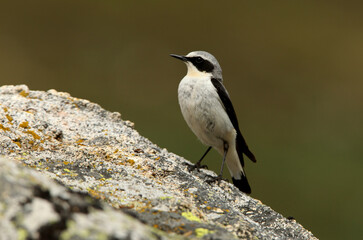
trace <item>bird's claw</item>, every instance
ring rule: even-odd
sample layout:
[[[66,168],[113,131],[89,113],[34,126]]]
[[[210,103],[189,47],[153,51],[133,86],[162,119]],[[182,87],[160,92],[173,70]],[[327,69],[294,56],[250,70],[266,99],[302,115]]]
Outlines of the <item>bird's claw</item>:
[[[201,168],[206,169],[208,169],[208,166],[206,165],[202,165],[199,163],[195,163],[197,164],[191,165],[190,164],[188,168],[190,172],[194,171],[196,168],[198,172],[199,171],[200,171]]]
[[[213,183],[217,182],[218,184],[221,180],[225,180],[223,181],[229,182],[229,181],[228,179],[224,179],[222,176],[218,175],[217,177],[208,176],[211,178],[206,180],[205,181],[210,184]]]

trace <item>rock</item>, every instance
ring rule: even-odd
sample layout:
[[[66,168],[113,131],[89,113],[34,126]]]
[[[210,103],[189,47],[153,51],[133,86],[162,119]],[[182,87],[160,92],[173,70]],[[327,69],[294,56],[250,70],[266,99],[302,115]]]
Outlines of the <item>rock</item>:
[[[216,239],[316,239],[311,233],[294,220],[289,220],[262,203],[241,192],[231,184],[224,181],[210,185],[205,180],[217,174],[208,170],[188,172],[188,167],[192,164],[183,158],[160,148],[138,133],[131,122],[122,120],[120,114],[108,112],[95,103],[72,97],[68,94],[55,91],[31,91],[24,85],[18,86],[4,86],[0,88],[0,154],[7,158],[0,161],[1,167],[1,215],[6,217],[0,224],[0,234],[6,234],[2,239],[9,239],[25,235],[32,239],[36,239],[47,233],[54,239],[61,237],[65,239],[86,239],[100,235],[115,239],[191,238]],[[27,169],[18,166],[27,165]],[[12,168],[17,169],[13,174]]]
[[[4,240],[21,239],[99,239],[100,236],[110,239],[165,239],[174,238],[171,236],[167,237],[159,231],[159,233],[152,228],[141,223],[137,220],[122,212],[114,209],[87,194],[77,193],[65,187],[34,170],[20,166],[15,161],[2,157],[0,160],[0,179],[1,183],[0,188],[1,193],[0,198],[1,206],[0,213],[2,217],[0,221],[0,239]]]

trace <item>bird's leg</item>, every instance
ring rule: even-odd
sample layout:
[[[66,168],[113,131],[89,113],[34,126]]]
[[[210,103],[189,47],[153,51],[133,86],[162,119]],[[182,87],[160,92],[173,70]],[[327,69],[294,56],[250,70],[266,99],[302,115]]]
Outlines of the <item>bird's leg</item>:
[[[211,146],[209,147],[208,148],[201,158],[195,165],[195,166],[197,169],[202,168],[207,168],[207,165],[201,165],[201,163],[205,156],[208,154],[212,147]]]
[[[218,177],[221,179],[222,179],[223,172],[225,161],[226,161],[226,157],[228,150],[229,147],[227,142],[224,142],[224,154],[222,163],[220,173]]]
[[[201,163],[204,158],[208,153],[211,149],[213,147],[209,146],[211,147],[208,147],[207,151],[206,151],[198,162],[192,166],[191,166],[189,170],[192,171],[195,169],[197,169],[199,171],[200,168],[207,168],[207,165],[201,165]]]
[[[223,174],[224,165],[226,160],[226,157],[229,147],[228,143],[224,141],[224,152],[223,159],[221,167],[220,173],[217,177],[213,177],[212,179],[206,181],[210,183],[213,182],[217,181],[218,183],[221,180],[229,181],[227,180],[222,178]]]

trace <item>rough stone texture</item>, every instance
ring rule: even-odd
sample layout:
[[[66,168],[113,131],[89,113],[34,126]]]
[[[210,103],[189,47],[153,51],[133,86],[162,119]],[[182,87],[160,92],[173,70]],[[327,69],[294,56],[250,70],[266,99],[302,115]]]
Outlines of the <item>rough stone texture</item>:
[[[105,204],[87,194],[73,192],[65,187],[32,169],[26,168],[21,166],[14,161],[1,157],[0,162],[0,234],[0,240],[29,239],[101,239],[166,239],[175,238],[141,223],[137,220],[120,211],[116,211]]]
[[[81,239],[100,234],[117,239],[143,239],[153,233],[153,237],[167,238],[238,239],[316,239],[313,235],[294,220],[289,220],[257,200],[246,195],[229,183],[222,181],[218,184],[209,184],[204,180],[216,174],[208,170],[188,172],[188,166],[192,164],[183,158],[158,147],[133,129],[133,123],[122,120],[120,113],[112,113],[89,101],[75,98],[66,93],[50,90],[46,92],[40,91],[31,91],[24,85],[18,86],[4,86],[0,88],[0,154],[35,169],[44,176],[39,176],[32,171],[18,170],[26,173],[24,177],[29,179],[34,176],[39,179],[37,184],[27,187],[25,179],[17,181],[18,177],[2,177],[0,185],[4,181],[9,185],[1,197],[1,215],[8,217],[8,221],[1,221],[0,231],[10,225],[16,226],[8,234],[26,234],[32,238],[36,238],[52,225],[67,222],[66,226],[56,227],[53,236],[60,236],[66,239],[77,236]],[[75,197],[76,212],[73,208],[58,202],[60,198],[73,199],[69,196]],[[10,194],[13,198],[21,198],[12,209],[8,207]],[[37,196],[44,186],[51,198]],[[47,179],[52,178],[71,189],[67,190]],[[112,206],[107,208],[100,204],[97,199]],[[70,193],[70,190],[82,193]],[[53,197],[52,192],[59,194]],[[133,221],[132,228],[128,228]]]

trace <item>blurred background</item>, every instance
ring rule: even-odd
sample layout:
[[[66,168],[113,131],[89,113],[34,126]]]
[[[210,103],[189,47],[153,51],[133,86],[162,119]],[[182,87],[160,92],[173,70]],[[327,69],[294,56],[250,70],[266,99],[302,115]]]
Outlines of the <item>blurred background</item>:
[[[121,112],[123,119],[135,122],[137,131],[155,143],[194,162],[198,160],[206,149],[188,128],[181,114],[177,100],[177,86],[187,70],[184,64],[170,57],[169,53],[184,54],[194,50],[205,50],[217,57],[223,69],[224,83],[229,92],[238,116],[242,132],[257,158],[257,163],[246,162],[247,173],[253,191],[251,196],[260,200],[285,216],[291,216],[321,239],[359,239],[363,233],[362,209],[363,197],[362,185],[363,149],[363,26],[362,2],[348,1],[337,3],[326,1],[179,1],[2,1],[0,12],[0,85],[11,84],[27,84],[31,90],[43,90],[54,89],[71,93],[75,97],[88,99],[111,111]],[[214,152],[204,160],[213,171],[220,171],[221,157]]]

